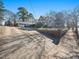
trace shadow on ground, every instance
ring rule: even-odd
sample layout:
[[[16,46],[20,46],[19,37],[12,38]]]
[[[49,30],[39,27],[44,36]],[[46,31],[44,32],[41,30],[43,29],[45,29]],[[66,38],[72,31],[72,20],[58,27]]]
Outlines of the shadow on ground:
[[[52,40],[52,44],[53,43],[56,45],[58,45],[60,41],[61,38],[66,34],[67,30],[63,31],[60,30],[56,31],[38,31],[38,32],[51,39]]]

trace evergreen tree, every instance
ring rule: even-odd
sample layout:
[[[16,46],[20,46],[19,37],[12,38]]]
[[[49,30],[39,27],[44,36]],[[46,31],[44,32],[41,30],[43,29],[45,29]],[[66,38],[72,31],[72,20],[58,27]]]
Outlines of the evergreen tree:
[[[28,12],[24,7],[20,7],[18,8],[19,12],[17,13],[19,17],[20,20],[21,18],[24,23],[25,19],[29,18],[26,16],[28,16]]]
[[[4,9],[4,4],[2,0],[0,0],[0,21],[3,20],[4,14],[3,15]]]

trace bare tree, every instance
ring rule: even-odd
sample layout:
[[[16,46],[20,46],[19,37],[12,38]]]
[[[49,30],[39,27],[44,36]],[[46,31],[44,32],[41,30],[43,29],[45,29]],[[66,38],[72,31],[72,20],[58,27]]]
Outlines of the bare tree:
[[[64,27],[64,22],[65,24],[64,18],[64,14],[62,12],[58,12],[55,17],[56,17],[55,23],[55,27],[62,28],[60,27]]]

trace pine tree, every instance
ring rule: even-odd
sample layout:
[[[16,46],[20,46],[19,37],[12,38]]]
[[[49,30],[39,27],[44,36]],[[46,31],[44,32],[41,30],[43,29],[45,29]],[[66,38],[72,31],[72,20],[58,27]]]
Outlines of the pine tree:
[[[3,15],[4,9],[4,4],[2,0],[0,0],[0,21],[3,20],[4,14]]]
[[[27,15],[28,17],[28,12],[24,7],[20,7],[18,8],[19,12],[17,14],[19,15],[19,19],[23,19],[22,20],[24,23],[25,19],[28,19]]]

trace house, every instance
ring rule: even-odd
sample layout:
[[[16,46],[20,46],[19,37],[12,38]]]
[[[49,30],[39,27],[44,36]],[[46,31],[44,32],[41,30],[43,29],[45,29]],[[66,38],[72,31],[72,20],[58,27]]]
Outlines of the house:
[[[17,19],[16,23],[19,25],[17,26],[23,28],[27,28],[32,27],[30,26],[36,24],[36,23],[35,19],[25,19],[24,21],[21,19]]]
[[[65,27],[65,23],[64,20],[57,19],[53,22],[55,22],[55,27],[58,28],[64,28]]]
[[[36,23],[26,22],[17,22],[18,26],[22,28],[29,28],[30,26],[35,24]]]
[[[0,26],[4,26],[6,21],[5,20],[1,20],[0,22]]]

